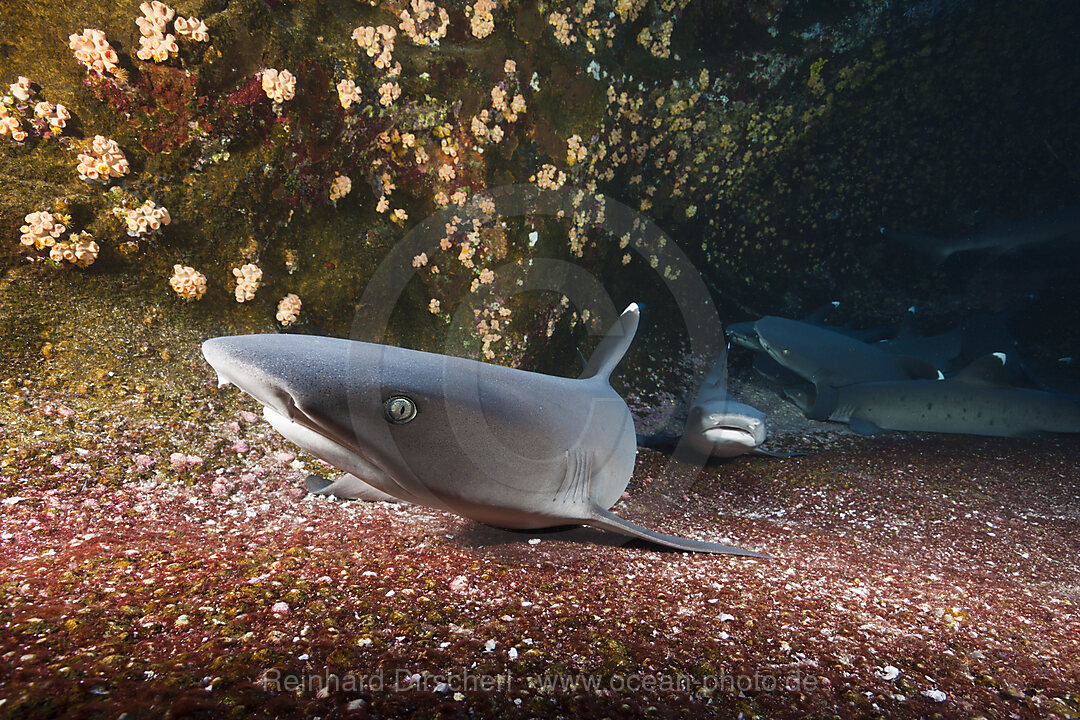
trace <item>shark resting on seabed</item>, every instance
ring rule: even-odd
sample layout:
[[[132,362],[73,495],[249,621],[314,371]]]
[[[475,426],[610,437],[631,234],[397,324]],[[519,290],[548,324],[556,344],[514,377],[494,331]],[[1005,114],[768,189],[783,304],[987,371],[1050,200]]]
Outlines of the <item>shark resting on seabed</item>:
[[[580,379],[563,378],[432,353],[337,338],[278,334],[222,337],[206,340],[201,349],[223,384],[233,384],[262,403],[268,422],[290,441],[346,473],[340,482],[357,497],[398,500],[448,511],[490,525],[514,529],[586,525],[680,550],[766,557],[751,550],[663,534],[635,525],[610,512],[628,485],[635,464],[636,438],[628,405],[609,385],[609,377],[630,345],[639,323],[638,306],[630,304],[598,347]]]
[[[1004,353],[993,353],[974,362],[958,374],[943,380],[918,380],[871,382],[836,388],[833,395],[833,406],[828,415],[829,420],[848,423],[854,431],[864,434],[874,434],[887,430],[970,434],[1005,437],[1030,437],[1045,433],[1080,433],[1080,398],[1058,393],[1011,386],[1011,376],[1004,371],[1008,360]],[[805,408],[811,403],[809,388],[790,388],[788,394],[795,404]]]
[[[729,346],[725,345],[718,360],[703,380],[690,406],[681,436],[664,433],[637,436],[639,446],[666,450],[681,449],[686,460],[700,462],[712,458],[723,459],[746,455],[760,455],[779,458],[796,456],[802,453],[784,453],[767,450],[762,447],[767,437],[767,419],[765,413],[751,406],[733,399],[728,388],[728,356]]]

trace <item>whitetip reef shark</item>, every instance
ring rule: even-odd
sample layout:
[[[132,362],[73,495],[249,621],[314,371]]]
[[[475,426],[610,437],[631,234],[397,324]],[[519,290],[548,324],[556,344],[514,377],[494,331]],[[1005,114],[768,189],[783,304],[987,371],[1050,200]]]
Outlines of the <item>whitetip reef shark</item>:
[[[805,412],[810,419],[826,420],[836,405],[836,388],[862,383],[881,381],[898,381],[922,378],[939,378],[944,376],[938,369],[921,360],[897,356],[882,349],[820,326],[773,316],[767,316],[754,323],[753,327],[759,344],[774,360],[814,386],[814,395]]]
[[[704,379],[691,404],[681,437],[662,433],[638,437],[638,444],[647,447],[665,449],[677,449],[681,438],[693,455],[693,460],[726,459],[748,454],[754,454],[772,457],[790,457],[799,453],[782,453],[766,450],[761,447],[767,438],[766,415],[754,407],[734,400],[728,390],[728,348],[726,344],[719,359]]]
[[[966,235],[941,237],[889,230],[883,231],[887,238],[904,243],[929,258],[936,264],[942,263],[954,254],[972,251],[991,251],[997,254],[1015,251],[1021,248],[1065,239],[1074,240],[1080,239],[1080,206],[1074,206],[1042,215],[1018,220],[1000,222],[981,231]]]
[[[765,414],[753,407],[733,400],[728,391],[727,350],[726,345],[720,358],[704,379],[690,408],[684,430],[684,437],[690,442],[690,446],[704,457],[730,458],[756,451],[765,442],[767,434]]]
[[[874,434],[887,430],[970,434],[1005,437],[1026,437],[1048,432],[1059,433],[1080,433],[1080,402],[1077,398],[1061,394],[1011,386],[1005,368],[1008,359],[1004,353],[993,353],[974,362],[958,374],[945,380],[915,380],[892,382],[874,382],[847,386],[836,389],[836,404],[829,416],[830,420],[848,423],[854,431],[864,434]],[[794,396],[797,405],[807,399]]]
[[[638,306],[631,303],[599,345],[580,378],[562,378],[455,357],[371,343],[326,337],[276,334],[220,337],[203,342],[202,354],[218,374],[219,384],[233,384],[263,405],[265,417],[278,432],[308,452],[347,473],[341,481],[377,499],[391,498],[447,511],[487,524],[512,529],[531,529],[582,524],[680,550],[767,557],[750,550],[663,534],[635,525],[609,512],[627,487],[635,465],[636,443],[633,421],[625,401],[610,387],[609,376],[630,346],[639,322]]]

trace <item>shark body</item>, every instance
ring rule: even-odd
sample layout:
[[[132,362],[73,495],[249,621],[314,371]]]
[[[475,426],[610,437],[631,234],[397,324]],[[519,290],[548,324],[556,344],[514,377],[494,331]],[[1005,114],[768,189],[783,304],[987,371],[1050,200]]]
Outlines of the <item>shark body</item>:
[[[1060,433],[1080,433],[1080,403],[1076,398],[1056,393],[1010,386],[1004,372],[1005,356],[1001,352],[980,359],[955,376],[945,380],[916,380],[893,382],[874,382],[839,388],[836,392],[836,404],[829,419],[848,423],[857,433],[872,434],[885,430],[957,433],[1009,437],[1023,437],[1045,432]]]
[[[681,440],[686,444],[696,460],[712,458],[728,458],[754,453],[774,455],[760,448],[767,436],[765,414],[751,406],[735,401],[728,392],[727,351],[726,346],[717,362],[705,377],[691,404],[681,437],[663,434],[638,437],[638,445],[649,447],[674,450]]]
[[[1038,216],[999,223],[980,232],[957,236],[934,236],[894,231],[886,231],[887,238],[904,243],[938,263],[942,263],[956,253],[975,251],[992,251],[999,254],[1030,246],[1066,239],[1075,240],[1080,238],[1080,205]]]
[[[693,449],[704,457],[729,458],[757,451],[765,441],[767,435],[765,414],[750,405],[734,401],[728,391],[727,352],[726,346],[717,363],[704,379],[690,408],[683,434]]]
[[[807,415],[812,419],[827,419],[836,405],[835,389],[841,387],[869,382],[909,380],[915,378],[935,378],[940,376],[936,369],[924,362],[895,355],[875,346],[816,325],[767,315],[754,324],[758,341],[766,353],[781,366],[813,385],[814,394],[807,407]]]
[[[432,353],[335,338],[289,335],[257,335],[214,338],[203,343],[203,354],[217,372],[221,384],[232,383],[262,403],[266,420],[287,439],[346,473],[342,479],[357,497],[367,484],[383,496],[447,511],[495,526],[522,530],[580,523],[678,549],[765,557],[749,550],[661,534],[630,523],[609,512],[628,485],[635,463],[636,441],[630,410],[609,384],[609,376],[633,339],[640,313],[632,304],[602,341],[581,378],[562,378]]]

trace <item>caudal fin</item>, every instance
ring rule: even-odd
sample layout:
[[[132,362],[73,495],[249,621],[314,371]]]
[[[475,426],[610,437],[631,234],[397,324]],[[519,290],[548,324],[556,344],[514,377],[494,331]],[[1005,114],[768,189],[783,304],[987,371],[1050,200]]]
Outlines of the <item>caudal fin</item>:
[[[694,540],[656,532],[631,523],[593,504],[591,519],[584,521],[587,525],[600,529],[644,540],[667,547],[688,552],[704,552],[735,555],[766,559],[770,556],[744,549],[715,543]]]

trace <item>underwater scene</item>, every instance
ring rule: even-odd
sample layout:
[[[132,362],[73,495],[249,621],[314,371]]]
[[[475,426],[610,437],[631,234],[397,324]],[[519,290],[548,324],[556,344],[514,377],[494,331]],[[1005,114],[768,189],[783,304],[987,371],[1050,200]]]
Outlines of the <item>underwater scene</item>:
[[[1058,0],[0,0],[0,718],[1080,718],[1080,128],[1080,3]]]

